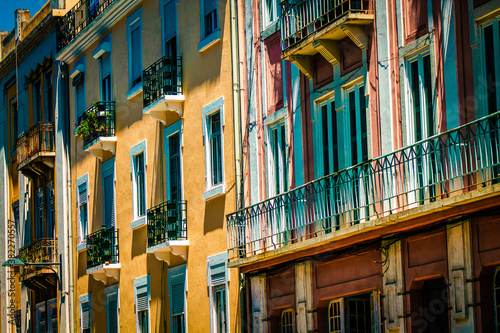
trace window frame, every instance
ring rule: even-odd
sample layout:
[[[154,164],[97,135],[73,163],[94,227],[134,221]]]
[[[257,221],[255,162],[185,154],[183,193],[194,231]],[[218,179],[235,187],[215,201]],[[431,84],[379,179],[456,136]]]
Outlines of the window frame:
[[[144,140],[130,148],[130,165],[131,169],[132,189],[133,211],[133,225],[146,225],[147,209],[147,140]],[[136,159],[139,154],[143,154],[143,162],[144,182],[142,191],[144,195],[144,214],[139,216],[139,190],[137,186],[136,171]]]
[[[142,88],[143,81],[142,74],[143,69],[144,71],[143,62],[143,37],[142,39],[143,33],[142,10],[142,6],[133,13],[128,17],[126,21],[127,27],[127,33],[128,55],[129,83],[129,92],[138,89]],[[132,69],[133,71],[132,42],[132,33],[136,28],[140,29],[140,58],[141,76],[141,81],[134,84],[133,80],[133,76]]]
[[[148,303],[147,312],[147,316],[148,328],[147,332],[151,332],[150,312],[151,308],[151,294],[150,279],[150,275],[147,275],[134,279],[134,306],[136,321],[136,332],[141,332],[139,324],[140,324],[139,319],[139,312],[141,312],[144,310],[138,311],[137,308],[138,301],[137,298],[138,294],[138,290],[142,289],[142,288],[146,287],[147,293],[147,305]]]
[[[224,290],[225,302],[225,330],[227,333],[230,326],[229,307],[227,306],[229,302],[228,285],[230,278],[229,271],[227,266],[228,256],[228,252],[222,252],[222,253],[207,257],[207,284],[209,289],[210,307],[210,314],[211,332],[220,333],[217,328],[218,324],[215,298],[216,294],[219,290]]]
[[[283,320],[285,316],[286,313],[291,313],[291,321],[292,319],[291,326],[292,324],[291,328],[292,332],[295,332],[296,325],[295,320],[295,312],[293,308],[292,307],[284,309],[283,309],[280,314],[280,331],[281,333],[285,333],[289,330],[284,331],[284,324]]]
[[[113,93],[113,82],[112,78],[113,74],[112,67],[112,38],[111,33],[105,37],[98,43],[98,47],[92,52],[92,57],[98,60],[99,70],[99,78],[100,100],[103,101],[113,101],[114,98]],[[109,59],[109,75],[103,78],[103,67],[102,63],[105,58]],[[104,79],[109,76],[108,86],[109,92],[109,98],[105,98],[104,83]]]
[[[170,170],[171,172],[170,163],[170,145],[169,138],[176,134],[180,135],[179,136],[179,148],[180,170],[179,169],[180,177],[180,200],[184,199],[184,195],[183,180],[184,180],[183,173],[183,154],[182,150],[183,146],[182,127],[182,119],[170,125],[164,129],[164,151],[165,159],[166,181],[166,197],[168,201],[172,200],[172,196],[170,182]]]
[[[221,97],[216,100],[202,107],[203,134],[205,146],[205,166],[206,190],[203,195],[204,201],[225,193],[226,192],[224,166],[224,116],[223,97]],[[212,182],[212,162],[211,158],[212,154],[209,135],[210,117],[218,112],[220,113],[220,141],[221,171],[221,182],[214,184]]]
[[[482,47],[480,47],[481,61],[481,72],[483,76],[483,80],[488,80],[487,76],[486,59],[486,48],[485,28],[492,25],[493,40],[493,44],[494,58],[500,56],[500,16],[498,16],[482,24],[481,23],[479,35]],[[477,118],[488,115],[489,113],[488,88],[488,84],[480,85],[480,88],[483,98],[480,99],[484,113],[477,116]],[[498,62],[494,64],[495,76],[495,81],[498,83],[500,80],[500,66]],[[496,110],[495,112],[500,110],[500,87],[496,86]]]
[[[198,46],[199,53],[204,51],[221,39],[220,21],[219,8],[219,1],[215,0],[216,4],[215,13],[215,20],[214,20],[217,24],[210,33],[207,34],[205,30],[205,0],[200,0],[200,42]]]
[[[353,149],[352,140],[348,140],[345,144],[346,151],[349,151],[350,160],[345,165],[349,167],[363,162],[370,159],[370,134],[369,127],[370,129],[369,115],[366,86],[362,77],[360,80],[355,82],[348,87],[344,89],[344,106],[346,122],[345,123],[345,133],[349,133],[346,137],[353,138],[351,126],[352,124],[349,95],[354,91],[355,101],[355,113],[356,121],[355,119],[356,141],[356,163],[353,163]],[[364,111],[366,124],[366,159],[363,159],[363,141],[357,139],[359,133],[362,133],[361,122],[360,96],[359,91],[363,86],[365,107]]]
[[[278,0],[262,0],[263,18],[263,26],[262,28],[264,29],[270,26],[275,23],[280,19],[281,15],[281,7]],[[271,12],[269,8],[270,3],[271,4],[274,15],[271,16],[269,13]]]
[[[103,224],[108,228],[112,226],[116,226],[116,168],[115,159],[114,157],[101,164],[101,185],[103,193]],[[106,220],[106,211],[105,204],[106,190],[104,185],[104,179],[112,174],[113,180],[113,207],[111,207],[112,211],[112,223],[108,224]]]
[[[89,174],[87,173],[76,180],[76,193],[77,191],[76,197],[77,201],[78,227],[78,234],[79,246],[77,247],[77,251],[80,250],[80,245],[85,245],[86,241],[86,237],[89,233],[89,202],[90,198],[89,191]],[[81,212],[81,207],[83,206],[80,200],[80,194],[81,190],[85,190],[86,201],[85,206],[86,204],[86,230],[85,230],[82,219]],[[84,189],[80,189],[81,186]]]
[[[267,179],[268,187],[268,198],[286,192],[289,188],[289,179],[288,160],[289,156],[288,151],[288,127],[284,115],[271,124],[267,125],[267,148],[268,180]],[[274,138],[274,133],[276,130],[276,136],[278,147],[275,147]],[[281,174],[277,175],[276,172],[277,170],[281,170]]]
[[[83,333],[86,328],[83,327],[83,324],[82,319],[83,321],[84,306],[84,304],[86,308],[88,307],[89,316],[88,314],[89,323],[89,328],[87,329],[91,330],[92,328],[92,310],[91,293],[86,294],[82,295],[79,297],[80,313],[80,332]]]
[[[330,300],[326,309],[326,315],[328,331],[329,333],[333,333],[349,331],[349,325],[350,327],[349,318],[349,310],[346,304],[346,300],[361,298],[361,296],[369,295],[368,299],[370,303],[370,313],[371,323],[372,329],[370,330],[374,333],[381,333],[380,323],[381,325],[380,295],[380,291],[372,291],[374,292],[362,293],[353,295],[345,297],[335,298]],[[340,331],[338,330],[333,331],[330,325],[330,309],[331,305],[339,302],[340,306]]]
[[[86,82],[85,78],[86,64],[85,55],[78,60],[74,63],[73,68],[69,75],[72,80],[72,84],[74,87],[74,104],[75,124],[79,124],[79,118],[85,112],[86,108]],[[78,100],[78,92],[79,88],[82,89],[83,96],[82,101],[83,99],[83,106],[79,105]],[[82,107],[81,112],[79,111]]]
[[[167,56],[166,43],[172,39],[173,38],[177,39],[176,40],[176,49],[177,51],[178,49],[178,15],[177,10],[178,0],[160,0],[160,14],[161,18],[162,38],[162,52],[163,56]],[[165,27],[166,23],[164,22],[168,19],[165,16],[165,6],[171,2],[173,1],[175,3],[174,8],[175,6],[175,22],[176,30],[175,37],[172,37],[168,40],[166,40],[165,31]],[[176,55],[178,52],[176,51]]]
[[[116,301],[117,305],[116,313],[117,331],[118,332],[120,331],[119,318],[120,307],[119,290],[119,284],[117,284],[105,288],[105,305],[106,315],[107,333],[114,333],[110,331],[110,320],[109,313],[110,315],[109,303],[112,301]]]
[[[186,279],[187,275],[186,264],[182,264],[168,269],[168,288],[170,307],[171,333],[179,333],[187,331],[186,323],[187,325],[186,316],[186,299],[187,283]],[[173,286],[181,283],[183,284],[183,313],[174,315],[173,310]],[[174,317],[182,315],[183,321],[183,326],[181,332],[176,332],[174,329]]]

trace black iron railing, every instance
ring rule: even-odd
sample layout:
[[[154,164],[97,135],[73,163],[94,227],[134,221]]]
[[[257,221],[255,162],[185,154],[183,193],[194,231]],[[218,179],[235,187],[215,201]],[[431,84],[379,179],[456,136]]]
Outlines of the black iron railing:
[[[148,241],[148,247],[154,246],[166,241],[177,240],[187,240],[187,230],[186,217],[187,201],[167,201],[152,208],[148,209],[147,215],[148,221],[147,229]]]
[[[284,45],[289,48],[298,42],[304,39],[313,33],[320,30],[334,22],[351,13],[364,14],[371,14],[374,12],[370,8],[370,4],[372,0],[325,0],[288,0],[283,2],[282,1],[283,11],[281,18],[281,26],[282,40],[287,43]]]
[[[17,139],[17,157],[19,166],[21,167],[31,160],[31,158],[37,154],[47,152],[54,152],[54,130],[52,122],[39,122],[20,135]]]
[[[58,21],[57,34],[57,52],[61,51],[66,46],[84,30],[89,24],[95,20],[114,2],[120,0],[79,0],[76,5],[67,12],[65,16]]]
[[[84,150],[99,140],[100,137],[109,137],[115,135],[115,101],[97,101],[90,107],[79,117],[77,131],[84,141]]]
[[[496,183],[500,182],[500,111],[449,131],[434,136],[388,154],[313,181],[287,192],[227,215],[228,245],[230,258],[251,256],[329,233],[333,234],[342,228],[342,234],[358,231],[360,223],[384,217],[459,194]]]
[[[146,107],[166,95],[178,95],[182,94],[182,57],[163,57],[143,71],[143,106]]]
[[[86,236],[87,254],[87,269],[104,264],[117,263],[119,262],[118,244],[118,230],[114,226],[107,228],[103,227],[103,228]]]
[[[43,238],[35,241],[26,246],[19,249],[18,258],[22,261],[31,263],[58,262],[57,255],[57,239],[49,238]],[[28,265],[25,266],[20,278],[22,279],[28,275],[37,271],[38,267]]]

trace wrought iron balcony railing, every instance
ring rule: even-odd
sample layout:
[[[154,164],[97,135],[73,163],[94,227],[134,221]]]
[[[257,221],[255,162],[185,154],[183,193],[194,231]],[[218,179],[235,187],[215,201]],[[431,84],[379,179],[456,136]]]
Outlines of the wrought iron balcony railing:
[[[161,58],[143,71],[143,106],[146,107],[166,95],[182,95],[182,57],[168,57],[166,56]]]
[[[84,150],[99,140],[100,137],[109,137],[115,135],[115,101],[97,101],[90,107],[79,117],[77,131],[84,141]]]
[[[334,233],[341,229],[343,234],[359,230],[357,224],[384,217],[422,205],[499,182],[500,178],[500,111],[452,130],[434,136],[388,154],[313,181],[290,191],[227,215],[228,235],[228,248],[230,258],[244,258],[279,248],[328,233]]]
[[[27,163],[36,155],[42,153],[54,152],[54,130],[52,122],[39,122],[20,135],[17,139],[17,157],[19,166],[21,167]]]
[[[88,26],[95,20],[114,2],[120,0],[99,0],[95,1],[89,0],[79,0],[76,5],[67,12],[65,16],[58,21],[57,34],[57,52],[61,51],[66,46],[84,30]]]
[[[186,217],[187,201],[167,201],[152,208],[148,209],[147,215],[148,221],[147,229],[148,241],[148,247],[152,247],[157,245],[166,241],[179,240],[187,240],[187,228]]]
[[[86,236],[87,254],[87,269],[89,269],[104,264],[119,263],[118,240],[118,230],[114,226],[107,228],[103,227],[103,228]]]
[[[57,253],[57,240],[52,238],[43,238],[35,241],[26,246],[19,249],[18,257],[21,261],[26,262],[33,263],[54,262],[58,262]],[[24,266],[24,269],[21,278],[22,279],[32,273],[36,272],[39,267],[31,266]]]
[[[370,4],[371,0],[288,0],[283,2],[282,1],[283,11],[281,18],[281,26],[282,40],[286,42],[283,48],[289,48],[298,42],[304,39],[311,34],[318,31],[345,16],[352,13],[372,14],[374,12],[370,8]]]

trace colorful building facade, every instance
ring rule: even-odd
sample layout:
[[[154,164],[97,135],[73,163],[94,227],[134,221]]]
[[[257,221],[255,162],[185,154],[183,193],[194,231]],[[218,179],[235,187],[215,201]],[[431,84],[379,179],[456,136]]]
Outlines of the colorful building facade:
[[[373,332],[388,331],[411,332],[488,332],[497,330],[500,251],[495,240],[499,232],[498,187],[498,109],[498,27],[500,8],[495,1],[309,1],[243,1],[244,23],[242,82],[243,188],[245,207],[227,216],[229,267],[238,269],[246,277],[242,306],[244,329],[255,332]]]

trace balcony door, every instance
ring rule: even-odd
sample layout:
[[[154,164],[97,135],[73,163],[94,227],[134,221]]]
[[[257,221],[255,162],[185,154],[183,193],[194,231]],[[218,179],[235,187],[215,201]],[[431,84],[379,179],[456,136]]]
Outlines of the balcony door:
[[[103,219],[104,217],[103,225],[107,228],[114,227],[115,225],[115,165],[115,158],[110,159],[102,164],[102,176],[103,198]]]
[[[170,67],[165,69],[165,76],[163,81],[164,87],[164,94],[169,93],[176,93],[177,91],[176,87],[180,86],[180,82],[177,73],[177,64],[178,66],[177,54],[177,0],[163,0],[163,29],[164,51],[164,56],[170,59],[164,64]]]

